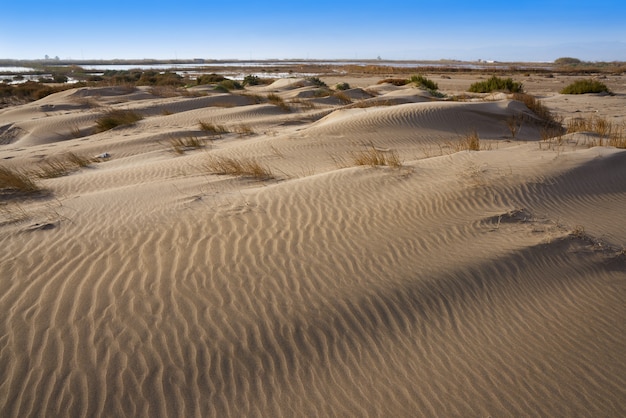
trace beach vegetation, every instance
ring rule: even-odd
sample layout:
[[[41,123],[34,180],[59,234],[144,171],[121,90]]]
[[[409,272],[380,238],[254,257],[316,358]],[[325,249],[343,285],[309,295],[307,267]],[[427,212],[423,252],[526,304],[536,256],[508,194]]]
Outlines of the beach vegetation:
[[[270,93],[267,97],[268,101],[272,104],[279,107],[284,110],[286,111],[290,111],[290,109],[289,105],[285,102],[283,98],[274,93]]]
[[[436,82],[433,81],[425,77],[420,74],[416,75],[414,75],[409,79],[409,83],[414,83],[419,87],[423,88],[430,91],[430,90],[437,91],[439,88]]]
[[[321,88],[326,88],[328,87],[326,83],[317,77],[307,77],[306,80],[310,82],[314,85]]]
[[[267,180],[275,178],[271,170],[271,169],[258,162],[257,160],[250,158],[238,158],[210,156],[205,166],[208,171],[214,174],[223,175],[231,175],[243,177],[250,177],[259,180]]]
[[[345,82],[341,82],[341,83],[336,84],[335,89],[338,90],[343,91],[348,90],[351,88],[349,84],[350,83]]]
[[[40,163],[37,170],[34,173],[35,176],[44,179],[61,177],[78,170],[78,169],[90,166],[95,160],[72,152],[70,152],[61,157],[49,158]]]
[[[387,166],[395,168],[398,168],[402,166],[402,162],[397,152],[393,150],[383,150],[372,145],[370,145],[366,151],[358,152],[353,155],[353,163],[356,165],[373,166],[371,167],[380,166]]]
[[[205,146],[205,140],[202,139],[195,136],[187,136],[189,137],[175,138],[171,138],[169,142],[172,149],[175,153],[179,154],[183,154],[189,150],[193,150],[201,148]]]
[[[582,79],[574,82],[564,88],[559,92],[562,94],[575,94],[598,93],[612,93],[605,84],[597,80],[589,79]]]
[[[41,188],[28,173],[6,167],[0,166],[0,193],[7,193],[30,194],[38,192],[42,190]]]
[[[381,80],[376,84],[391,84],[397,86],[403,86],[409,83],[409,79],[395,78],[386,78]]]
[[[213,73],[209,74],[205,74],[200,76],[196,79],[198,85],[213,84],[218,83],[226,79],[224,76]]]
[[[494,75],[490,78],[486,80],[479,82],[473,83],[470,87],[468,91],[475,93],[488,93],[496,91],[504,91],[512,93],[523,93],[523,84],[519,82],[515,82],[512,78],[501,78]]]
[[[118,126],[131,125],[144,118],[142,115],[134,111],[122,109],[111,109],[106,111],[103,116],[96,120],[96,132],[103,132],[118,127]]]
[[[219,89],[220,87],[224,90],[228,91],[233,90],[238,90],[243,89],[243,87],[239,81],[229,79],[225,79],[217,83],[216,89]]]
[[[200,129],[208,134],[213,135],[219,135],[224,134],[229,132],[229,131],[225,126],[212,123],[213,122],[202,121],[198,121]]]

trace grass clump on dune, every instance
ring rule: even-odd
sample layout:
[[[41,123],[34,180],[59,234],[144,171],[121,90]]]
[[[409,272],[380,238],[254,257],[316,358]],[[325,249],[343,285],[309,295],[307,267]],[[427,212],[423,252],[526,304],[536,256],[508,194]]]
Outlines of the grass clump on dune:
[[[353,157],[353,161],[355,165],[365,165],[374,167],[377,166],[387,166],[395,168],[401,167],[402,163],[398,154],[396,151],[382,150],[370,145],[369,150],[357,153]]]
[[[267,97],[268,101],[272,104],[286,111],[290,111],[291,110],[289,106],[284,100],[283,98],[273,93],[270,93]]]
[[[415,83],[418,87],[422,87],[428,90],[434,90],[434,91],[438,90],[438,86],[437,83],[421,75],[413,75],[409,80],[410,83]]]
[[[227,157],[219,157],[211,156],[206,164],[206,168],[212,173],[222,175],[230,175],[254,178],[260,180],[267,180],[275,178],[272,172],[268,167],[261,164],[256,160],[248,158],[242,158],[238,159]]]
[[[497,91],[507,91],[511,93],[523,93],[523,84],[518,82],[513,81],[512,78],[508,78],[504,79],[496,76],[493,76],[487,80],[479,82],[474,83],[469,87],[469,92],[478,93],[487,93]]]
[[[607,93],[611,94],[611,92],[605,84],[596,80],[586,79],[582,80],[578,80],[562,89],[560,93],[563,94],[575,94],[598,93]]]
[[[201,148],[205,146],[205,141],[201,139],[194,136],[188,136],[190,137],[178,138],[174,138],[170,139],[170,145],[173,151],[178,154],[184,154],[188,150],[192,150]]]
[[[199,121],[199,126],[201,130],[208,133],[208,134],[215,135],[219,135],[224,134],[229,132],[227,128],[221,125],[219,125],[209,122],[203,121]]]
[[[53,158],[47,159],[39,165],[39,169],[35,173],[36,176],[40,178],[53,178],[60,177],[78,170],[78,169],[87,167],[93,163],[94,159],[85,157],[69,151],[63,158]]]
[[[26,173],[5,167],[0,167],[0,192],[19,193],[29,194],[41,191],[41,189],[33,179]]]
[[[136,112],[129,110],[117,109],[113,109],[108,111],[100,118],[96,122],[97,132],[103,132],[119,126],[127,125],[131,125],[144,118],[142,115]]]

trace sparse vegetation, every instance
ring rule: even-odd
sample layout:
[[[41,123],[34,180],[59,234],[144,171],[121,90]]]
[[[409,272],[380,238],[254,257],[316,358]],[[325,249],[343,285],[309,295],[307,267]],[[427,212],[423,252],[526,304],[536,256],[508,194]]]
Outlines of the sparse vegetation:
[[[568,121],[567,126],[567,133],[582,132],[589,132],[597,135],[598,139],[590,144],[590,146],[611,146],[622,149],[626,148],[626,137],[624,134],[624,126],[619,126],[604,118],[595,115],[587,118],[574,118]]]
[[[268,180],[274,178],[274,176],[271,170],[254,159],[246,158],[234,159],[236,158],[211,156],[210,157],[206,164],[207,170],[212,173],[222,175],[232,175],[236,176],[249,177],[260,180]]]
[[[211,135],[219,135],[224,134],[229,132],[227,128],[222,125],[218,125],[211,122],[201,121],[199,121],[199,126],[201,130]]]
[[[405,79],[395,78],[386,78],[381,80],[376,84],[391,84],[397,86],[403,86],[409,83],[409,80]]]
[[[611,92],[605,84],[596,80],[588,79],[584,79],[582,80],[578,80],[562,89],[560,93],[563,94],[575,94],[598,93],[607,93],[611,94]]]
[[[345,91],[343,90],[348,90],[351,88],[349,84],[345,82],[340,82],[342,83],[338,83],[335,87],[336,90]]]
[[[413,75],[409,80],[410,83],[414,83],[418,86],[430,91],[430,90],[437,91],[439,87],[438,87],[437,83],[423,76],[418,74],[419,75]]]
[[[27,173],[5,167],[0,167],[0,193],[8,193],[31,194],[41,191],[40,187]]]
[[[316,86],[322,88],[326,88],[328,87],[326,83],[318,78],[319,77],[308,77],[307,80],[308,81],[312,83]]]
[[[289,111],[290,111],[290,108],[283,98],[279,96],[274,93],[270,93],[267,97],[268,101],[272,104],[279,107],[284,110]]]
[[[254,135],[255,133],[253,129],[247,124],[241,123],[236,126],[235,125],[234,132],[241,136],[247,136]]]
[[[103,132],[114,128],[120,126],[133,124],[144,118],[142,115],[136,112],[130,110],[116,109],[110,109],[103,116],[96,121],[96,128],[97,132]]]
[[[399,155],[396,151],[390,150],[383,150],[371,145],[367,151],[362,151],[353,155],[353,161],[355,165],[382,166],[387,166],[395,168],[401,167],[402,165]]]
[[[95,161],[91,158],[89,158],[70,152],[61,157],[49,158],[40,163],[37,170],[33,174],[40,178],[54,178],[63,176],[82,168],[88,167],[90,165]]]
[[[179,154],[183,154],[187,151],[201,148],[205,146],[205,142],[204,140],[194,136],[187,136],[189,137],[177,138],[171,138],[169,142],[171,147],[175,153]]]
[[[479,135],[477,131],[473,130],[465,136],[460,139],[458,147],[458,151],[459,150],[480,151],[480,140]]]
[[[512,93],[523,93],[523,84],[515,81],[511,78],[504,79],[494,75],[490,78],[484,81],[473,83],[470,87],[468,91],[475,93],[487,93],[497,91],[506,91]]]

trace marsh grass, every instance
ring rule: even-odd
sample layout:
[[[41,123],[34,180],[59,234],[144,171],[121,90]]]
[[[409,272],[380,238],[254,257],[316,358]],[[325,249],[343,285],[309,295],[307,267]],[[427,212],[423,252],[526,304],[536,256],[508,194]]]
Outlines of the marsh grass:
[[[377,166],[387,166],[395,168],[403,167],[398,152],[391,150],[382,150],[372,145],[370,145],[366,151],[358,152],[353,155],[353,163],[356,165],[365,166],[365,165],[374,167]]]
[[[205,166],[208,171],[215,174],[224,175],[230,175],[253,178],[259,180],[267,180],[275,178],[271,170],[254,159],[248,158],[241,158],[237,159],[228,157],[222,157],[210,156]]]
[[[106,111],[102,117],[96,120],[96,132],[103,132],[119,126],[131,125],[144,118],[142,115],[134,111],[121,109],[113,109]]]

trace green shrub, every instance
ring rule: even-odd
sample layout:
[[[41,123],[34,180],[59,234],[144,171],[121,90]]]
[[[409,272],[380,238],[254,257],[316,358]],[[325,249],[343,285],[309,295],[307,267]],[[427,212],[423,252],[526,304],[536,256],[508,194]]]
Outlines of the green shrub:
[[[315,85],[315,86],[324,88],[327,87],[328,87],[326,83],[321,80],[317,77],[308,77],[307,80]]]
[[[469,92],[478,93],[487,93],[495,91],[507,91],[513,93],[519,93],[523,92],[523,84],[518,82],[514,81],[510,78],[503,79],[496,76],[493,76],[487,80],[480,82],[473,83],[469,88]]]
[[[340,91],[348,90],[351,88],[349,84],[345,82],[341,82],[343,83],[338,83],[335,87],[336,90],[342,90]]]
[[[206,74],[201,76],[197,78],[197,83],[198,85],[209,84],[218,83],[226,79],[226,78],[220,75],[212,73],[213,74]]]
[[[562,89],[560,93],[563,94],[574,94],[597,93],[611,93],[611,92],[606,85],[596,80],[585,79],[583,80],[578,80]]]
[[[428,90],[432,90],[434,91],[438,90],[438,84],[429,79],[420,75],[413,75],[409,80],[409,82],[415,83],[418,87],[422,87]]]
[[[253,86],[261,84],[261,78],[255,75],[246,75],[243,80],[242,84],[245,86],[248,85]]]
[[[225,79],[221,81],[220,81],[216,87],[223,87],[221,88],[228,90],[226,91],[242,89],[243,88],[241,84],[237,81],[235,80]]]

